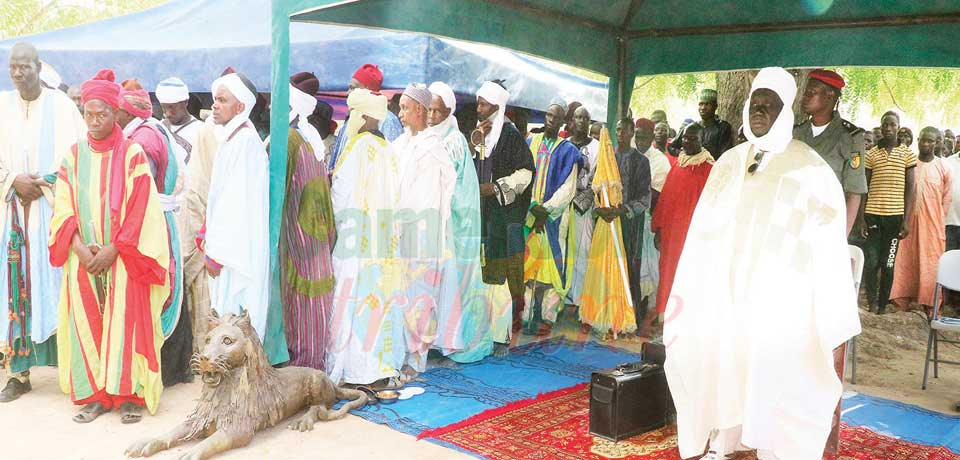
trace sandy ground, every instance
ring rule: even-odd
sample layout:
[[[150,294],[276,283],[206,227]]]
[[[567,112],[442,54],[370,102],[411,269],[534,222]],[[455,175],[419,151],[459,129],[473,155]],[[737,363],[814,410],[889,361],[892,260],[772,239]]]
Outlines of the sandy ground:
[[[89,425],[78,425],[70,420],[77,409],[57,388],[55,368],[34,369],[32,380],[35,389],[16,402],[0,405],[0,458],[14,460],[91,460],[124,459],[123,451],[130,443],[143,437],[159,435],[182,421],[192,410],[200,391],[200,384],[180,385],[165,390],[160,408],[155,416],[146,416],[138,425],[122,425],[117,412],[106,414]],[[858,385],[849,384],[849,372],[845,383],[846,389],[906,402],[949,414],[955,414],[953,407],[960,398],[960,366],[942,366],[939,379],[931,379],[926,391],[920,390],[927,333],[924,319],[916,312],[900,312],[880,316],[861,310],[864,332],[858,340]],[[249,447],[228,452],[216,458],[244,460],[327,459],[337,460],[382,459],[452,460],[473,458],[457,452],[397,432],[354,416],[342,420],[317,424],[313,432],[301,433],[287,430],[284,424],[257,435]],[[555,335],[582,339],[575,324],[567,318],[555,331]],[[945,359],[960,360],[960,348],[943,343],[940,355]],[[193,445],[188,445],[151,457],[163,460],[177,459]],[[642,340],[633,339],[606,342],[637,351]],[[529,342],[532,338],[521,337],[519,343]]]

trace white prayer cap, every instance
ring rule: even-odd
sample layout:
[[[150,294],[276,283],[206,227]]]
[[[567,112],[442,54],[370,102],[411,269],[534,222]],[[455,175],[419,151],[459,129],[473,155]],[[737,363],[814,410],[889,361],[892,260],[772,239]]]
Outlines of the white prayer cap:
[[[750,92],[751,98],[757,89],[769,89],[776,93],[783,103],[783,107],[771,128],[764,136],[758,137],[754,135],[750,126],[750,100],[746,102],[743,109],[743,132],[748,141],[761,151],[776,153],[784,151],[793,137],[794,115],[792,107],[797,91],[796,81],[793,75],[781,67],[768,67],[760,70],[753,82]]]
[[[427,108],[431,105],[433,96],[427,86],[419,83],[409,83],[403,92],[403,95],[415,100],[416,101],[425,108]]]
[[[444,82],[437,81],[430,84],[429,90],[434,96],[440,97],[447,109],[451,110],[451,115],[456,109],[456,97],[454,91]]]
[[[477,93],[477,97],[481,97],[491,104],[499,106],[504,110],[509,98],[509,94],[506,89],[494,82],[486,81],[480,88]]]
[[[180,79],[176,77],[171,77],[159,82],[156,88],[155,93],[158,100],[161,104],[170,104],[185,101],[189,99],[189,91],[187,85]]]

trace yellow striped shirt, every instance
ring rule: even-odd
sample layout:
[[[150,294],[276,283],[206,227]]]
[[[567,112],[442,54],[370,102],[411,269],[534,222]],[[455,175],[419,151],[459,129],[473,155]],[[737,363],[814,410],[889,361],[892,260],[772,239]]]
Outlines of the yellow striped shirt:
[[[906,170],[917,165],[917,155],[907,147],[901,145],[896,147],[890,152],[879,146],[875,147],[865,155],[865,168],[871,171],[865,213],[884,216],[904,215],[904,194]]]

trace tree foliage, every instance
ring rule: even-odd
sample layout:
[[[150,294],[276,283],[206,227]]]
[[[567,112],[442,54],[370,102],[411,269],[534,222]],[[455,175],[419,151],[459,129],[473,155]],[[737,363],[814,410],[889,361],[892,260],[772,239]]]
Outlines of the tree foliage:
[[[140,11],[166,2],[168,0],[98,0],[94,2],[87,2],[63,0],[3,0],[0,4],[0,39],[7,39],[19,36],[33,34]]]

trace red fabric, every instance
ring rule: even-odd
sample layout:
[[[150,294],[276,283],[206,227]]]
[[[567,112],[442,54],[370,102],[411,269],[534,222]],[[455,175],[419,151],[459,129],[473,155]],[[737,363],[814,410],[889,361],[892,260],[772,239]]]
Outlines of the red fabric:
[[[837,89],[842,89],[845,85],[844,79],[837,73],[829,70],[821,69],[810,71],[809,78],[817,80]]]
[[[515,403],[503,408],[492,409],[462,422],[422,433],[420,437],[433,438],[492,460],[682,460],[677,449],[676,428],[672,425],[614,443],[589,435],[589,387],[585,384],[540,396],[533,400]],[[851,460],[901,460],[905,459],[956,460],[960,457],[944,447],[922,446],[884,436],[862,427],[854,428],[842,424],[840,438],[840,452],[836,459]],[[739,452],[731,458],[738,460],[756,460],[755,452]]]
[[[153,112],[152,103],[149,94],[143,89],[137,90],[122,90],[119,102],[119,107],[131,114],[142,119],[146,119],[151,117]]]
[[[119,100],[121,88],[115,81],[114,71],[108,69],[102,69],[92,78],[86,81],[81,84],[81,99],[83,104],[91,100],[99,100],[109,105],[115,109],[119,108]]]
[[[378,92],[382,89],[383,75],[380,69],[376,65],[370,64],[364,64],[354,72],[353,77],[372,92]]]
[[[661,243],[659,265],[660,282],[658,288],[656,309],[661,315],[665,310],[672,286],[678,262],[683,249],[687,232],[696,206],[712,167],[708,162],[687,168],[675,167],[669,172],[654,212],[651,227],[654,232],[660,232]]]
[[[124,403],[131,402],[141,407],[145,407],[144,399],[132,394],[130,395],[114,395],[108,394],[105,390],[101,390],[90,397],[82,400],[77,400],[73,402],[76,405],[85,405],[96,402],[100,402],[106,409],[111,410],[118,408]]]
[[[155,127],[144,124],[135,129],[130,135],[129,140],[134,143],[139,144],[143,149],[152,167],[154,179],[158,192],[166,191],[165,182],[166,170],[168,166],[169,155],[168,146],[166,139]]]
[[[307,94],[313,96],[319,92],[319,81],[313,73],[307,72],[299,72],[290,77],[290,84]]]
[[[112,243],[117,249],[131,280],[146,284],[163,285],[168,270],[157,263],[154,259],[141,254],[138,248],[142,226],[150,191],[149,187],[153,187],[148,175],[134,178],[133,189],[127,202],[124,221],[112,230],[114,235]]]
[[[49,257],[51,265],[55,267],[63,267],[71,250],[73,236],[78,232],[78,224],[75,216],[70,216],[64,223],[57,232],[53,241],[49,246]]]
[[[650,131],[653,131],[655,127],[655,123],[651,120],[647,118],[640,118],[636,120],[635,125],[638,130],[644,128]]]

